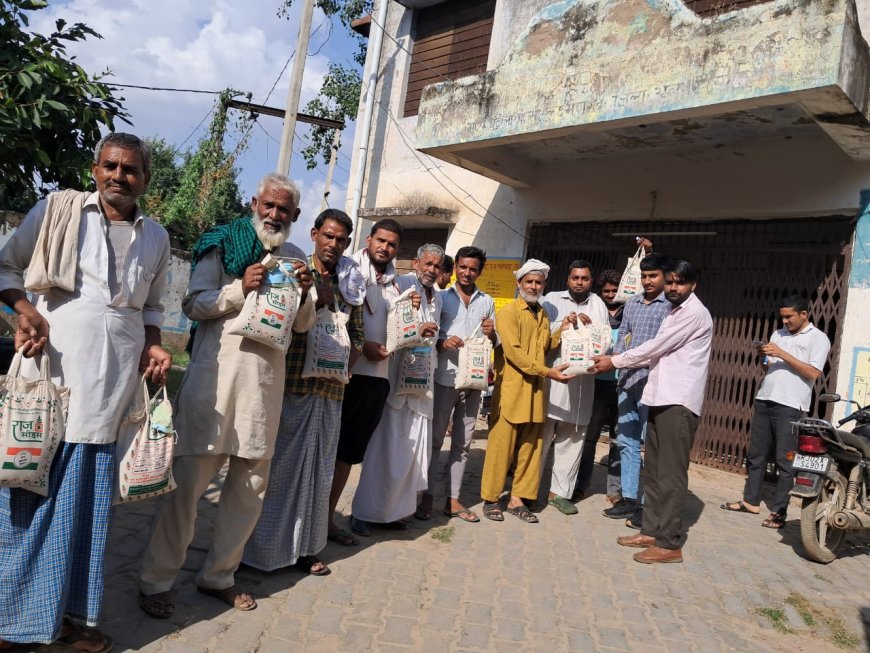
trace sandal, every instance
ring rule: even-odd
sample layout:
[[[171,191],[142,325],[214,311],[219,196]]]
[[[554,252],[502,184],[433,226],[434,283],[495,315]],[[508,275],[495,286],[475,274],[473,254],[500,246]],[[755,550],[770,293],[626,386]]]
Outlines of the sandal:
[[[504,521],[503,513],[498,503],[487,503],[485,502],[483,506],[483,514],[488,519],[499,522]]]
[[[114,644],[113,640],[94,628],[80,626],[65,618],[63,627],[62,634],[54,643],[59,644],[79,653],[108,653],[113,649]],[[63,631],[67,631],[67,635],[63,635]]]
[[[249,611],[254,610],[257,606],[255,599],[249,594],[241,591],[234,585],[228,588],[219,589],[197,586],[197,590],[202,593],[219,599],[231,606],[240,611]]]
[[[338,529],[337,531],[328,533],[328,540],[336,543],[342,546],[358,546],[360,543],[358,539],[343,529]]]
[[[175,607],[173,597],[171,591],[166,591],[148,595],[140,592],[140,606],[143,611],[150,616],[155,618],[164,619],[168,618],[174,614]]]
[[[560,496],[557,496],[548,500],[548,504],[559,510],[562,514],[569,515],[573,515],[578,513],[578,509],[573,504],[570,500]]]
[[[472,510],[464,509],[458,511],[452,512],[448,509],[445,509],[443,513],[447,518],[457,518],[470,523],[476,523],[480,521],[479,517]]]
[[[329,575],[331,571],[325,563],[315,556],[299,556],[293,567],[310,575],[321,576]],[[316,570],[314,569],[319,566]]]
[[[767,528],[776,529],[781,529],[785,527],[785,516],[777,513],[770,513],[770,515],[762,522],[762,526]]]
[[[721,504],[720,508],[727,511],[740,512],[756,515],[759,514],[759,511],[753,511],[747,508],[746,504],[742,500],[738,501]]]
[[[514,507],[507,507],[505,511],[517,517],[527,523],[539,523],[538,518],[524,505]]]

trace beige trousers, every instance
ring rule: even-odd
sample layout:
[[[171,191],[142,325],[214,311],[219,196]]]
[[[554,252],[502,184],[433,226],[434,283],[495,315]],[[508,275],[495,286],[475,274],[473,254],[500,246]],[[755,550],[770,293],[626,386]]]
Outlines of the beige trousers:
[[[556,495],[565,498],[571,499],[577,481],[578,473],[588,425],[579,425],[551,418],[547,418],[543,428],[543,435],[541,445],[541,460],[540,467],[542,475],[547,466],[547,456],[552,445],[554,456],[550,485],[550,491]]]
[[[271,460],[251,460],[225,454],[214,455],[182,456],[174,459],[173,474],[178,487],[164,498],[165,502],[155,522],[150,542],[144,554],[140,575],[140,589],[145,594],[154,594],[170,590],[185,560],[188,546],[193,540],[198,501],[229,458],[229,468],[221,490],[210,549],[196,579],[197,585],[214,589],[225,589],[234,585],[234,575],[243,555],[244,547],[259,518],[268,481]]]

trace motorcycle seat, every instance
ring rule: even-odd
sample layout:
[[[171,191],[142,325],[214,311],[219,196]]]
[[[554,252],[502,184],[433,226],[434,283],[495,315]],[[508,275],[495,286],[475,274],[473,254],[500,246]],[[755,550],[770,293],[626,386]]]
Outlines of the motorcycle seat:
[[[847,445],[853,447],[859,451],[864,458],[870,458],[870,439],[848,431],[838,430],[837,432],[842,441]]]

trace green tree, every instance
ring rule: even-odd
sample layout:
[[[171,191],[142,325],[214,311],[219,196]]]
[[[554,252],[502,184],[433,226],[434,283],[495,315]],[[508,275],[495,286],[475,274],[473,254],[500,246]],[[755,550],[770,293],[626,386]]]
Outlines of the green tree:
[[[234,165],[236,158],[245,145],[244,138],[233,152],[227,152],[223,144],[227,120],[226,100],[237,93],[228,89],[220,95],[208,135],[200,140],[195,150],[180,153],[161,139],[150,140],[153,147],[152,181],[143,199],[143,209],[162,223],[170,233],[174,247],[189,250],[203,232],[214,224],[226,222],[241,215],[250,215],[250,208],[243,203],[237,180],[238,170]],[[249,135],[250,129],[242,131]],[[241,120],[251,120],[246,116]]]
[[[25,210],[48,188],[53,186],[84,188],[90,180],[89,171],[93,148],[101,137],[102,126],[114,131],[114,119],[126,120],[127,114],[122,105],[123,98],[115,98],[106,84],[101,81],[110,71],[92,77],[66,53],[67,44],[101,36],[81,22],[68,26],[64,20],[57,20],[54,32],[48,36],[25,31],[29,24],[28,12],[45,8],[48,3],[43,0],[0,0],[0,208]]]
[[[152,137],[145,139],[151,151],[152,161],[152,170],[151,179],[145,193],[139,200],[140,207],[147,215],[158,217],[164,215],[166,203],[176,194],[181,176],[181,166],[184,156],[178,149],[168,143],[165,139]]]
[[[365,62],[366,50],[366,39],[351,29],[351,23],[358,18],[371,13],[373,6],[373,0],[317,0],[315,6],[320,9],[332,20],[337,20],[354,40],[356,47],[353,57],[353,65],[330,62],[318,95],[305,106],[305,113],[346,123],[355,119],[359,104],[362,79],[361,74]],[[310,128],[311,143],[302,150],[308,169],[316,168],[318,156],[327,164],[330,157],[334,130],[312,124]],[[286,16],[295,0],[284,0],[278,15]]]

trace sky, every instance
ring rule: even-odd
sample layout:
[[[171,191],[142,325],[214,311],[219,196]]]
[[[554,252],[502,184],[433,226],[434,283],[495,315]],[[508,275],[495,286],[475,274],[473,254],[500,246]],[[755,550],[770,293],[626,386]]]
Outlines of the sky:
[[[56,18],[64,18],[68,23],[83,22],[104,37],[69,45],[68,51],[88,73],[112,72],[106,83],[216,91],[229,87],[253,94],[252,102],[281,108],[285,107],[293,61],[288,62],[297,42],[301,0],[296,0],[288,17],[277,16],[282,0],[129,0],[123,4],[106,0],[71,0],[51,2],[48,8],[30,13],[30,30],[45,34],[53,31]],[[133,126],[117,121],[115,130],[132,132],[141,137],[159,137],[176,146],[191,148],[207,134],[216,95],[132,89],[124,88],[114,94],[123,98]],[[301,111],[317,93],[330,60],[349,64],[355,46],[337,20],[332,28],[322,12],[315,9],[299,107]],[[258,180],[265,174],[275,170],[283,125],[280,118],[260,115],[247,147],[238,160],[240,188],[247,202],[255,192]],[[300,220],[292,228],[290,240],[310,252],[310,227],[320,208],[326,177],[326,164],[310,172],[299,153],[305,145],[309,127],[298,122],[289,176],[299,185],[302,195]],[[344,209],[354,129],[351,123],[344,131],[329,205]],[[231,127],[224,146],[235,149],[241,133]],[[239,112],[231,110],[229,124],[234,125]]]

